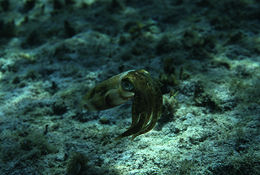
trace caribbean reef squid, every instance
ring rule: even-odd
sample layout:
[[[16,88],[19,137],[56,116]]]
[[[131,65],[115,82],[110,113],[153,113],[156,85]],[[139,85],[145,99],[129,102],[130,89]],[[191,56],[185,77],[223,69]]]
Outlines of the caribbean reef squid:
[[[132,104],[132,122],[130,127],[123,133],[116,138],[118,139],[123,137],[132,136],[132,140],[137,136],[148,132],[153,129],[162,112],[162,95],[159,84],[157,81],[150,76],[150,73],[143,69],[139,70],[131,70],[121,73],[110,78],[98,84],[87,92],[83,99],[83,105],[87,110],[92,111],[105,110],[122,104],[131,99],[133,99]]]

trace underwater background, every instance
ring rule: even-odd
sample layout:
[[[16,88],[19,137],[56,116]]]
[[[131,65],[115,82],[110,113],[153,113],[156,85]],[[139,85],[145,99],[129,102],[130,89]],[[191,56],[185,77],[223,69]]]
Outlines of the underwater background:
[[[260,175],[260,0],[254,0],[0,0],[0,175],[7,175],[178,175]],[[163,100],[162,115],[152,130],[135,138],[127,137],[118,140],[114,139],[129,128],[132,120],[131,101],[117,107],[101,111],[89,111],[82,108],[81,102],[86,93],[98,83],[122,72],[143,69],[149,72],[153,78],[159,82]]]

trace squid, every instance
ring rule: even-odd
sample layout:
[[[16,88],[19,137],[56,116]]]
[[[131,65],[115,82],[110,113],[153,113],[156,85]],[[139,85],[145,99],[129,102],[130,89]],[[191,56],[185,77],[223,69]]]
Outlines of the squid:
[[[115,139],[124,138],[122,137],[132,136],[132,140],[139,135],[144,134],[148,132],[153,129],[157,121],[160,117],[162,112],[162,94],[160,88],[159,82],[152,78],[149,72],[143,69],[139,70],[131,70],[121,73],[110,78],[96,85],[95,87],[91,88],[83,98],[83,104],[84,108],[90,111],[97,111],[109,109],[122,104],[127,101],[132,99],[132,122],[130,127],[124,132]]]

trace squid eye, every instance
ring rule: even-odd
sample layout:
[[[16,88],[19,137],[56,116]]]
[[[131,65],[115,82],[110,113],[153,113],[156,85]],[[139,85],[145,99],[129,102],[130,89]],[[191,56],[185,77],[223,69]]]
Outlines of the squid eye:
[[[134,85],[128,80],[130,79],[122,79],[121,84],[122,89],[126,91],[133,91],[134,89]]]

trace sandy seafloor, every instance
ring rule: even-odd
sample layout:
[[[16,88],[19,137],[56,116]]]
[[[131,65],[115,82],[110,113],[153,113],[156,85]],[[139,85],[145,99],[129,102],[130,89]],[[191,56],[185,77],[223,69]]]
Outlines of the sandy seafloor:
[[[254,0],[103,0],[0,0],[0,175],[7,175],[126,175],[260,175],[260,1]],[[132,141],[129,136],[118,141],[114,139],[131,125],[131,101],[118,107],[103,111],[91,112],[84,110],[80,105],[82,98],[91,87],[105,79],[131,69],[144,69],[150,72],[152,76],[160,81],[164,100],[162,116],[153,130],[137,137]]]

